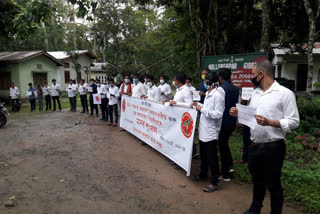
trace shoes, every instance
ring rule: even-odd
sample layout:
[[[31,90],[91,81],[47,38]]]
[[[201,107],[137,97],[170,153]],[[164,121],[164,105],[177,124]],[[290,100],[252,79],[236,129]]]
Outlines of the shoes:
[[[79,112],[82,113],[86,113],[83,111]]]
[[[111,123],[109,123],[108,126],[113,126],[113,124]]]
[[[230,174],[231,172],[231,174],[235,172],[235,171],[232,167],[229,171]]]
[[[113,124],[112,127],[117,127],[117,124]]]
[[[230,182],[231,180],[230,176],[222,175],[224,176],[221,176],[217,179],[225,181],[226,182]]]
[[[199,153],[197,153],[191,157],[193,158],[191,159],[199,159],[199,155],[200,157]]]

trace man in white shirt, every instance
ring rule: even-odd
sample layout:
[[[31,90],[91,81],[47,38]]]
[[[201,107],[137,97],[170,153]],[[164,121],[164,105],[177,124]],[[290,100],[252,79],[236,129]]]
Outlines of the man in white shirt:
[[[10,87],[10,96],[12,107],[12,111],[16,111],[19,112],[20,110],[19,92],[19,89],[16,87],[15,86],[14,82],[11,82]]]
[[[253,190],[253,200],[251,206],[245,214],[251,214],[260,213],[267,188],[270,192],[271,204],[271,214],[281,214],[283,205],[283,192],[281,184],[281,171],[285,155],[286,146],[284,141],[286,134],[299,126],[299,116],[294,93],[288,89],[280,85],[273,79],[273,68],[272,63],[267,60],[258,61],[252,71],[253,73],[252,84],[258,88],[254,90],[249,106],[256,108],[256,113],[255,118],[257,123],[253,129],[251,127],[251,142],[248,152],[248,167],[252,177],[254,187]],[[230,108],[230,115],[237,117],[238,111],[236,107]]]
[[[70,79],[69,81],[69,85],[66,87],[66,91],[68,94],[70,106],[70,111],[75,112],[76,112],[76,96],[77,90],[73,83],[73,80]]]
[[[87,94],[87,84],[86,84],[84,79],[81,79],[78,89],[78,91],[80,95],[80,99],[83,110],[83,111],[79,113],[85,113],[85,111],[88,115],[89,113],[88,105]]]
[[[160,76],[160,85],[157,87],[160,89],[161,93],[161,101],[168,100],[170,95],[172,94],[172,90],[170,85],[166,83],[166,77],[164,76]]]
[[[46,83],[45,81],[44,86],[42,89],[43,95],[45,98],[46,107],[46,111],[49,110],[51,110],[51,97],[50,95],[51,91],[50,86],[49,88],[47,81]]]
[[[101,102],[100,107],[102,114],[102,118],[99,120],[107,122],[106,121],[108,120],[108,111],[107,106],[108,108],[107,96],[108,90],[106,86],[107,85],[101,84],[101,83],[99,79],[97,79],[96,82],[98,94],[100,94],[101,98]]]
[[[174,80],[173,82],[176,88],[176,93],[173,100],[166,100],[162,102],[169,102],[169,105],[177,105],[189,107],[193,102],[193,98],[191,92],[185,84],[186,77],[185,76],[183,73],[177,73],[174,78]]]
[[[141,98],[146,99],[148,99],[154,101],[160,101],[160,94],[161,94],[160,90],[154,83],[154,79],[152,75],[146,75],[147,86],[148,86],[147,96],[143,95],[142,94]]]
[[[139,75],[136,73],[134,73],[133,76],[132,93],[132,97],[136,97],[139,98],[143,95],[147,95],[147,94],[144,84],[142,84],[139,80]]]
[[[126,74],[124,81],[124,82],[120,87],[120,96],[122,95],[126,95],[131,96],[132,94],[132,86],[130,77],[127,75]]]
[[[189,89],[192,93],[193,94],[195,94],[197,92],[195,88],[195,87],[192,86],[192,78],[188,77],[187,79],[186,77],[186,84],[185,84]]]
[[[119,95],[119,88],[115,86],[114,80],[112,79],[109,80],[110,86],[109,91],[108,96],[109,94],[109,105],[108,107],[110,122],[108,125],[113,127],[117,127],[118,119],[118,105],[119,99],[118,101]],[[114,113],[115,118],[113,121],[113,114]]]
[[[56,80],[54,79],[52,79],[51,95],[52,96],[53,104],[53,111],[56,111],[56,101],[57,101],[59,108],[60,112],[61,110],[61,106],[59,98],[60,90],[61,92],[60,85],[58,84],[56,84]]]
[[[209,168],[211,173],[210,180],[210,184],[203,189],[203,191],[208,192],[212,192],[217,190],[219,181],[219,170],[218,151],[217,146],[219,137],[219,133],[221,128],[222,120],[225,107],[225,93],[222,88],[215,85],[218,81],[218,74],[211,72],[206,75],[204,82],[204,86],[207,88],[206,96],[203,104],[195,102],[193,104],[200,113],[201,111],[199,126],[199,138],[200,150],[201,166],[200,175],[194,178],[195,181],[206,180],[208,179],[208,170]]]

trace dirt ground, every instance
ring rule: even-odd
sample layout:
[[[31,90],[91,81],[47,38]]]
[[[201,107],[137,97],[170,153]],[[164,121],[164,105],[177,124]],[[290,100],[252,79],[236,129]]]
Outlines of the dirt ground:
[[[64,213],[68,214],[79,213],[157,213],[192,213],[241,214],[249,207],[251,196],[251,186],[246,184],[237,184],[233,182],[227,182],[221,183],[219,191],[210,194],[201,192],[206,183],[195,183],[185,176],[185,172],[177,169],[169,163],[168,159],[148,146],[141,145],[138,139],[128,133],[117,128],[108,127],[95,117],[89,117],[78,112],[74,113],[64,111],[11,116],[7,127],[0,129],[0,213],[21,213],[25,214],[50,213]],[[285,207],[284,213],[293,214],[300,213],[296,209]],[[4,203],[14,196],[14,207],[5,207]],[[269,206],[269,200],[267,199],[262,213],[270,213]],[[199,160],[192,162],[193,174],[199,167]]]

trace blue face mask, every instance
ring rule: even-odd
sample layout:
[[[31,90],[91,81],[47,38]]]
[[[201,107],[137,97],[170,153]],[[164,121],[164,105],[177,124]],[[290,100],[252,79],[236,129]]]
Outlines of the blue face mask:
[[[205,83],[204,82],[204,86],[207,91],[209,88],[209,86]]]
[[[133,80],[134,85],[135,83],[136,85],[139,81],[139,79],[135,78]]]
[[[176,90],[178,87],[178,85],[175,85]]]

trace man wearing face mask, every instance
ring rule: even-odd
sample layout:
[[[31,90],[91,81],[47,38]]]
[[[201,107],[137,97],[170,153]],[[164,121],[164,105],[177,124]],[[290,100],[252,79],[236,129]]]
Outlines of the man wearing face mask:
[[[89,99],[91,114],[90,114],[92,117],[94,108],[96,111],[96,115],[98,118],[98,107],[95,103],[94,105],[93,96],[93,94],[97,94],[98,93],[97,89],[97,85],[95,84],[94,79],[90,79],[90,83],[89,87],[91,87],[91,91],[89,91],[90,96]]]
[[[147,86],[148,86],[147,96],[143,95],[142,94],[141,98],[146,99],[147,99],[155,101],[160,101],[160,97],[161,93],[159,88],[154,84],[154,79],[152,75],[146,75]]]
[[[169,84],[166,83],[166,79],[165,76],[160,76],[160,85],[157,87],[160,89],[161,93],[161,101],[168,100],[168,97],[172,94],[172,90]]]
[[[253,186],[253,200],[249,209],[245,214],[260,214],[267,188],[270,192],[271,204],[271,214],[281,214],[283,205],[283,192],[281,184],[281,171],[285,155],[286,147],[284,142],[286,134],[299,126],[299,116],[294,93],[288,89],[282,86],[273,79],[273,68],[272,63],[267,60],[258,61],[252,71],[253,75],[252,81],[253,85],[257,87],[253,93],[249,106],[256,108],[256,113],[255,118],[257,123],[253,129],[250,129],[251,135],[251,143],[248,150],[248,167],[252,176]],[[230,108],[230,115],[237,117],[238,111],[236,107]]]
[[[108,121],[108,108],[107,110],[108,104],[107,97],[108,89],[106,85],[100,83],[100,80],[97,80],[97,90],[101,97],[101,102],[100,107],[102,115],[101,121]]]
[[[120,96],[122,95],[126,95],[131,96],[132,94],[132,89],[130,77],[127,75],[126,74],[124,81],[124,82],[120,87]]]
[[[219,132],[221,127],[223,114],[225,107],[225,92],[221,87],[217,87],[218,77],[216,73],[211,72],[206,75],[204,85],[208,90],[203,104],[195,102],[190,106],[196,106],[197,111],[201,112],[199,126],[199,140],[200,148],[201,168],[200,175],[195,177],[194,181],[208,181],[208,169],[210,169],[211,176],[210,177],[210,184],[203,189],[203,191],[208,192],[213,192],[217,190],[219,181],[219,169],[218,152],[217,147],[219,136]]]
[[[170,101],[170,100],[163,101],[163,103],[165,102],[169,102],[169,105],[180,105],[188,107],[193,103],[193,99],[192,94],[188,87],[185,84],[186,79],[185,74],[181,73],[177,73],[174,78],[174,79],[173,83],[176,88],[176,93],[173,100]]]
[[[192,93],[193,94],[197,93],[196,92],[195,86],[194,88],[192,85],[192,78],[188,77],[187,79],[186,77],[186,85]]]
[[[139,98],[143,95],[147,95],[146,89],[144,85],[145,84],[143,84],[139,81],[139,77],[138,73],[134,73],[133,76],[132,93],[132,97],[136,97]]]
[[[201,100],[200,99],[200,103],[204,103],[204,101],[206,94],[207,90],[204,86],[204,81],[206,74],[207,74],[209,73],[209,69],[203,69],[201,74],[201,78],[202,80],[200,84],[200,88],[199,88]]]
[[[219,81],[226,94],[225,101],[225,111],[223,116],[222,125],[219,138],[218,145],[220,153],[221,161],[221,175],[220,179],[222,179],[225,181],[231,181],[231,175],[234,171],[233,166],[233,162],[231,153],[228,142],[230,137],[235,129],[237,120],[230,116],[229,112],[231,107],[235,107],[239,99],[239,89],[231,83],[230,79],[231,77],[231,70],[227,68],[219,68],[218,71]]]

